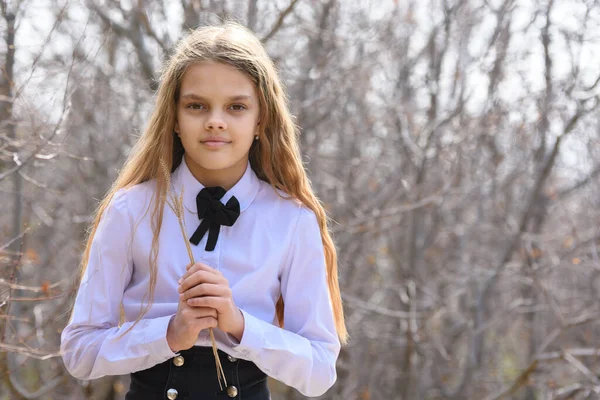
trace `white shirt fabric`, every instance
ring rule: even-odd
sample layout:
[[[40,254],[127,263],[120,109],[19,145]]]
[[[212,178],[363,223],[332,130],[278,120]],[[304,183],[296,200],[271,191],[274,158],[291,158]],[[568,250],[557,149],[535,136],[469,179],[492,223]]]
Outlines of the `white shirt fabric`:
[[[245,321],[243,336],[240,341],[218,329],[214,329],[218,348],[234,357],[252,361],[266,374],[298,390],[306,396],[320,396],[336,382],[336,362],[340,349],[326,278],[324,251],[315,213],[296,200],[281,198],[269,184],[259,180],[249,163],[243,176],[220,200],[225,204],[234,195],[240,203],[240,216],[232,227],[221,226],[216,246],[213,251],[205,251],[208,231],[197,246],[191,245],[195,259],[221,271],[229,282],[235,303],[242,311]],[[78,379],[93,379],[108,375],[121,375],[149,368],[176,356],[167,344],[166,335],[169,319],[176,314],[179,298],[177,281],[185,273],[189,258],[176,216],[166,203],[159,240],[158,275],[153,304],[144,318],[128,333],[119,339],[119,335],[128,329],[139,315],[150,280],[149,267],[152,239],[150,200],[155,189],[155,181],[151,180],[117,192],[103,214],[92,243],[88,266],[80,284],[73,311],[72,319],[61,334],[61,352],[67,370]],[[172,185],[178,195],[184,185],[185,220],[188,240],[199,225],[196,206],[196,196],[203,187],[191,173],[184,159],[172,175]],[[276,326],[275,305],[281,293],[285,303],[285,330]],[[198,338],[196,346],[211,346],[208,330],[202,330]],[[118,327],[121,301],[124,307],[125,323]]]

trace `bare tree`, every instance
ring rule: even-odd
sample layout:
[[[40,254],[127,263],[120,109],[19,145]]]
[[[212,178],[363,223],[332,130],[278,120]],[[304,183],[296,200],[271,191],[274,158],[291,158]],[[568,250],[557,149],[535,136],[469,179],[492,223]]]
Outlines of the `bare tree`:
[[[599,123],[600,65],[592,49],[597,48],[600,4],[589,0],[547,0],[529,3],[506,0],[450,0],[378,2],[377,7],[350,1],[185,1],[168,3],[152,0],[128,2],[47,3],[54,18],[41,47],[18,65],[20,22],[29,19],[25,2],[2,2],[3,72],[0,82],[0,190],[12,210],[0,219],[3,234],[0,257],[6,262],[2,282],[0,377],[14,398],[40,398],[50,391],[78,398],[117,398],[126,392],[127,377],[108,377],[85,385],[70,379],[60,387],[53,384],[66,376],[55,350],[74,293],[83,237],[95,205],[107,190],[149,115],[160,66],[179,37],[197,26],[232,17],[246,24],[262,39],[284,78],[301,133],[303,156],[314,186],[329,211],[339,253],[340,277],[351,342],[339,355],[337,384],[322,398],[340,399],[477,399],[594,398],[600,391],[596,362],[600,289],[599,216],[600,134]],[[31,104],[36,77],[60,76],[54,84],[63,96],[45,111]],[[301,399],[299,392],[272,381],[273,399]],[[24,376],[30,372],[51,384],[27,386]],[[64,43],[63,50],[49,50],[54,38]]]

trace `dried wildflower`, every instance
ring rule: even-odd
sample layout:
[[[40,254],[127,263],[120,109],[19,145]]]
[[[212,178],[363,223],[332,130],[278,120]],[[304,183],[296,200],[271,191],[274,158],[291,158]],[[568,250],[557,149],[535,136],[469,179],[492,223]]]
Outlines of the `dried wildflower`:
[[[176,216],[178,220],[191,264],[195,263],[194,258],[190,244],[187,238],[184,216],[183,195],[185,189],[182,185],[181,192],[178,196],[171,186],[171,174],[166,162],[161,157],[160,161],[160,165],[166,181],[167,191],[167,198],[165,201]],[[213,329],[209,327],[209,331],[216,364],[217,374],[218,379],[221,390],[223,390],[223,386],[221,386],[221,380],[222,378],[225,386],[227,388],[227,383],[223,369],[218,355],[216,341],[214,335]]]

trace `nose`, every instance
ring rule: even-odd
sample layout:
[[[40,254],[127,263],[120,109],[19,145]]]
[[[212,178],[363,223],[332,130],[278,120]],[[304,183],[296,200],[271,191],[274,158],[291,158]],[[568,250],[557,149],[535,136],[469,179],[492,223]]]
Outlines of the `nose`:
[[[222,117],[216,113],[212,113],[209,117],[205,124],[205,129],[208,130],[217,130],[222,131],[226,130],[227,126],[226,123]]]

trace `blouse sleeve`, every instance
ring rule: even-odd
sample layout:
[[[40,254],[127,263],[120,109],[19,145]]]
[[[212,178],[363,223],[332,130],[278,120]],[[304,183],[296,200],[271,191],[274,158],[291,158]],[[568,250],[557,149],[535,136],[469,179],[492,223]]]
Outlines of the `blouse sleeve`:
[[[92,241],[88,265],[81,281],[74,305],[71,320],[61,333],[61,354],[66,367],[70,374],[79,379],[93,379],[108,375],[121,375],[149,368],[174,356],[166,340],[166,332],[171,316],[140,320],[134,328],[123,335],[134,323],[129,321],[119,326],[120,306],[124,291],[132,277],[133,265],[131,248],[132,240],[132,222],[128,211],[125,190],[120,190],[115,195],[104,212]]]
[[[336,362],[340,349],[340,344],[336,329],[327,282],[324,249],[316,216],[311,210],[302,207],[289,253],[289,260],[281,276],[281,289],[284,302],[284,329],[257,318],[243,310],[244,320],[244,332],[240,342],[234,347],[251,360],[262,370],[270,376],[300,391],[303,395],[311,397],[323,395],[336,381]]]

